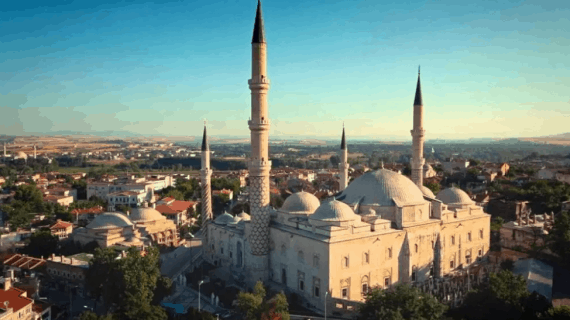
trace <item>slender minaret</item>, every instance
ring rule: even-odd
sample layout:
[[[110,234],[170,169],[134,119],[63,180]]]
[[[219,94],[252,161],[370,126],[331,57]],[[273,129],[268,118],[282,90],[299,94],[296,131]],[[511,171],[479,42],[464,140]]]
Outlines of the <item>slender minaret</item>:
[[[423,167],[425,163],[425,159],[423,158],[424,138],[425,131],[423,128],[423,104],[421,92],[420,75],[420,71],[418,68],[418,78],[413,110],[413,129],[411,130],[413,151],[411,163],[412,169],[412,181],[419,187],[423,187]]]
[[[36,145],[34,145],[34,159],[38,158],[37,157],[37,154]]]
[[[268,108],[267,95],[270,84],[266,69],[266,44],[261,7],[261,2],[258,0],[255,22],[252,40],[252,77],[248,82],[251,93],[251,119],[248,123],[251,134],[251,157],[248,164],[249,168],[251,223],[251,233],[248,240],[253,258],[251,262],[254,281],[267,279],[268,274],[269,232],[269,212],[270,208],[269,175],[271,167],[271,161],[269,161],[269,130],[270,124],[268,114]]]
[[[340,190],[338,191],[342,191],[347,187],[349,178],[348,175],[349,164],[348,163],[348,153],[345,136],[345,132],[344,125],[343,126],[342,138],[340,147],[341,151],[341,157],[339,166],[340,172]]]
[[[202,185],[201,195],[202,199],[201,212],[203,239],[203,243],[207,243],[208,239],[207,230],[207,223],[212,219],[213,215],[212,211],[211,188],[211,179],[212,171],[210,167],[210,152],[208,140],[207,136],[206,125],[204,125],[203,139],[202,143],[201,152],[201,187]],[[203,248],[210,248],[206,244]]]
[[[6,147],[6,142],[4,142],[3,149],[3,159],[5,163],[6,161],[7,154]]]

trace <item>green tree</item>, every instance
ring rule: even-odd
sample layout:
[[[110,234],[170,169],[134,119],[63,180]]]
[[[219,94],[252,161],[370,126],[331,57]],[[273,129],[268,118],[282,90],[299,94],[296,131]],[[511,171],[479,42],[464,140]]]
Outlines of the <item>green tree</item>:
[[[398,320],[403,319],[432,320],[441,319],[447,308],[444,304],[439,303],[436,298],[406,284],[399,284],[390,289],[386,290],[379,288],[375,288],[370,291],[367,296],[364,304],[359,307],[359,320]]]
[[[554,225],[552,229],[549,233],[547,239],[550,250],[558,256],[565,265],[570,266],[570,214],[567,212],[563,212],[556,217]]]
[[[440,192],[441,187],[439,183],[426,183],[428,184],[424,184],[424,186],[431,190],[434,194],[435,195]]]
[[[165,320],[167,315],[163,308],[157,305],[158,299],[153,300],[157,286],[160,295],[168,294],[170,281],[166,279],[161,279],[159,260],[159,250],[153,247],[149,248],[144,256],[135,248],[131,247],[123,258],[117,260],[115,252],[111,249],[96,249],[94,257],[90,262],[90,267],[88,272],[87,283],[88,290],[96,297],[103,297],[107,311],[114,307],[114,314],[121,319],[133,320],[138,319]]]
[[[39,257],[43,257],[47,258],[56,251],[59,241],[58,237],[51,234],[50,230],[42,230],[34,232],[30,238],[30,243],[23,249],[26,253],[32,256]]]
[[[261,281],[258,281],[254,288],[253,293],[241,292],[238,295],[238,307],[244,314],[246,320],[258,320],[267,317],[270,319],[274,319],[273,315],[278,315],[284,320],[289,320],[290,318],[287,300],[283,292],[279,293],[269,300],[266,299],[266,291]]]
[[[164,194],[164,197],[172,197],[177,200],[184,200],[184,195],[181,191],[174,189],[169,191]]]
[[[117,319],[114,315],[110,314],[102,316],[98,316],[98,315],[91,311],[86,311],[82,313],[79,319],[80,320],[115,320]]]
[[[568,306],[563,305],[551,308],[548,312],[549,319],[554,320],[570,320],[570,307]]]
[[[36,186],[30,185],[22,185],[17,188],[17,189],[14,196],[14,199],[26,202],[43,202],[43,196],[41,192]]]
[[[200,313],[197,309],[193,308],[191,308],[187,311],[185,319],[190,320],[216,320],[216,317],[215,317],[211,314],[205,311],[200,311]]]
[[[476,291],[469,293],[465,299],[464,303],[460,308],[450,311],[449,315],[456,319],[475,320],[500,319],[520,319],[525,313],[524,304],[535,305],[532,301],[538,299],[528,299],[531,297],[526,287],[526,281],[522,276],[518,276],[507,270],[490,274],[489,285]]]

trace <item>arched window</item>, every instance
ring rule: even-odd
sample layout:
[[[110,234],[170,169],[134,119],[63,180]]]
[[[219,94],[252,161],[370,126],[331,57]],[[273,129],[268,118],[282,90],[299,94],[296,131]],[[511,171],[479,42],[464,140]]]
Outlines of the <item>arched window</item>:
[[[455,236],[451,236],[451,245],[455,245]]]
[[[411,280],[413,282],[415,282],[417,279],[417,268],[415,265],[412,269]]]
[[[369,252],[364,252],[363,257],[363,264],[369,264],[370,262],[370,256]]]
[[[484,230],[482,229],[479,231],[480,239],[483,239],[484,235]]]
[[[344,268],[348,268],[349,266],[349,257],[347,256],[346,255],[343,259],[343,264]]]
[[[418,244],[415,244],[415,253],[418,253]]]
[[[363,276],[365,277],[362,277],[361,282],[362,292],[361,292],[363,296],[367,294],[369,291],[369,280],[367,276]]]

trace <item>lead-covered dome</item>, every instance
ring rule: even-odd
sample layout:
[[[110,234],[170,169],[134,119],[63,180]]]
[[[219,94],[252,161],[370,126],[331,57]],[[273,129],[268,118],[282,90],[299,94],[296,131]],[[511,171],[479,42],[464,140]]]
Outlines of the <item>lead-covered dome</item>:
[[[420,189],[422,192],[424,196],[431,198],[436,198],[436,197],[430,189],[424,186],[423,185]]]
[[[331,222],[342,222],[351,221],[355,220],[359,218],[350,207],[346,204],[335,199],[335,200],[325,202],[311,215],[309,217],[310,220],[318,221]]]
[[[85,227],[88,229],[101,229],[118,228],[122,228],[126,227],[133,226],[132,222],[124,215],[120,213],[112,212],[107,212],[98,216],[90,223]]]
[[[160,213],[160,212],[153,208],[149,207],[138,207],[140,208],[135,208],[133,209],[131,214],[130,215],[130,219],[134,222],[156,221],[165,219],[167,218]]]
[[[346,203],[353,204],[358,202],[362,205],[395,206],[394,199],[401,205],[408,205],[421,204],[425,202],[422,191],[407,177],[386,169],[379,169],[379,170],[367,172],[352,182],[336,199]]]
[[[474,204],[473,200],[469,196],[467,193],[460,189],[455,187],[451,187],[441,191],[437,194],[436,199],[441,201],[446,204],[451,205],[463,205]]]
[[[302,213],[309,214],[315,212],[320,205],[320,202],[317,197],[307,192],[299,192],[291,195],[286,199],[281,208],[281,210],[290,213]]]
[[[226,212],[225,212],[213,221],[215,222],[213,223],[220,225],[226,225],[230,224],[234,222],[234,217],[230,214]]]

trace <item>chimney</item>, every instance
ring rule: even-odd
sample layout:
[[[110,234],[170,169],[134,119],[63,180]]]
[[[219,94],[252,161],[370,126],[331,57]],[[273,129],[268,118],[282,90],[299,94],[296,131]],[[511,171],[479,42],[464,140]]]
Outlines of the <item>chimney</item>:
[[[52,261],[55,261],[55,254],[52,253],[51,258]]]
[[[5,277],[4,280],[4,291],[7,291],[11,289],[12,285],[11,281],[13,281],[9,278]]]

